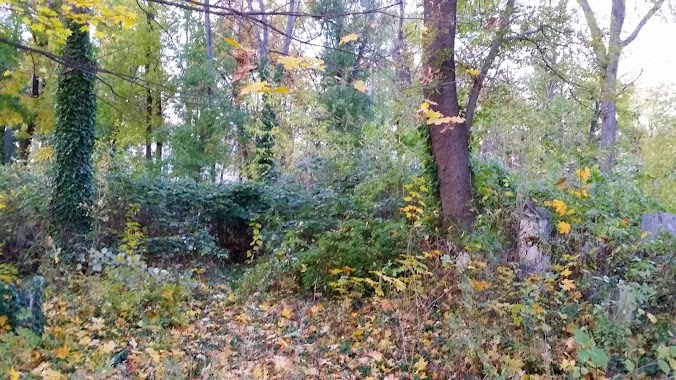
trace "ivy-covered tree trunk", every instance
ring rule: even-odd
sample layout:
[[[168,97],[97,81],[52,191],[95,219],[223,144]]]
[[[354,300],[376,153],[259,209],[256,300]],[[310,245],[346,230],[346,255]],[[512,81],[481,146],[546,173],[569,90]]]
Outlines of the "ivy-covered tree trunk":
[[[57,241],[67,246],[73,244],[73,238],[85,234],[91,230],[91,218],[87,211],[93,200],[93,180],[92,153],[94,148],[96,107],[95,92],[95,63],[89,33],[81,30],[82,25],[71,22],[69,28],[72,33],[68,38],[63,51],[63,58],[68,64],[62,68],[58,81],[55,100],[56,124],[54,135],[54,151],[55,155],[50,213],[52,224],[52,232]]]
[[[274,147],[275,143],[273,134],[278,122],[276,114],[268,94],[263,94],[263,108],[261,116],[261,130],[257,133],[256,140],[256,153],[255,162],[257,179],[263,181],[270,181],[274,179],[275,175]],[[260,64],[260,79],[266,81],[271,79],[277,86],[282,80],[283,72],[281,67],[276,68],[272,74],[272,78],[270,78],[270,63],[264,58]]]

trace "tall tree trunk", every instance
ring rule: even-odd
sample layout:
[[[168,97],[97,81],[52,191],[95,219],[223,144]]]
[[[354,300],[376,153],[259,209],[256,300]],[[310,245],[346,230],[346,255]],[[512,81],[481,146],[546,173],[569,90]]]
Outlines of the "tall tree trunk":
[[[152,162],[152,138],[153,128],[152,124],[153,114],[153,99],[152,94],[150,89],[147,89],[146,100],[146,129],[145,133],[146,135],[145,154],[145,158],[147,162]]]
[[[590,143],[592,143],[596,142],[596,132],[598,128],[598,120],[600,116],[600,103],[597,99],[594,103],[594,110],[590,124],[589,134],[588,139]]]
[[[160,173],[161,171],[162,162],[163,156],[163,143],[162,139],[158,138],[156,144],[155,159]],[[157,107],[156,114],[158,122],[162,127],[163,121],[163,112],[162,103],[161,92],[157,92]]]
[[[393,58],[396,65],[396,75],[398,83],[401,88],[408,87],[411,83],[411,73],[404,58],[404,54],[406,45],[406,41],[404,31],[405,4],[404,0],[399,0],[399,15],[397,33],[397,40],[395,44],[395,49],[393,53]]]
[[[147,162],[152,162],[152,144],[153,122],[153,98],[151,89],[148,87],[146,90],[146,130],[145,158]],[[149,78],[151,69],[152,49],[150,45],[148,45],[146,51],[145,74],[147,79]],[[149,33],[152,35],[153,28],[152,23],[152,10],[150,2],[148,2],[148,10],[146,13],[146,20]]]
[[[283,49],[283,55],[287,56],[289,54],[291,42],[293,37],[293,33],[295,22],[295,4],[296,4],[295,0],[289,0],[289,15],[287,19]]]
[[[600,143],[602,148],[606,151],[606,155],[601,164],[601,169],[607,172],[612,171],[614,160],[614,150],[617,132],[617,109],[616,105],[617,85],[617,78],[622,47],[621,34],[626,14],[625,5],[625,0],[612,0],[610,31],[608,47],[606,54],[605,69],[601,94],[600,112],[601,118],[601,136]]]
[[[4,128],[2,159],[2,165],[8,165],[11,161],[14,149],[14,135],[13,131],[10,127],[6,126]]]
[[[436,164],[438,184],[445,225],[454,225],[463,230],[470,230],[473,220],[471,209],[471,180],[469,146],[469,132],[465,123],[459,123],[448,129],[443,126],[430,125],[428,129],[430,138],[432,154]],[[426,70],[438,70],[438,85],[424,90],[425,98],[437,104],[434,108],[445,116],[456,116],[460,114],[456,82],[454,49],[457,26],[457,0],[424,0],[424,24],[433,34],[431,41],[426,45],[424,57]]]
[[[213,89],[212,87],[215,76],[214,71],[214,56],[213,37],[211,24],[210,17],[210,7],[209,0],[204,0],[204,22],[206,45],[207,64],[207,68],[209,80],[207,90],[208,91],[209,103],[211,103],[213,93]]]
[[[472,179],[470,167],[469,134],[484,81],[504,42],[515,6],[515,0],[507,0],[506,8],[501,12],[500,26],[482,63],[479,74],[474,78],[467,103],[464,122],[448,124],[428,126],[432,152],[435,163],[443,216],[446,226],[454,225],[462,230],[470,230],[474,217],[471,211],[472,189]],[[436,73],[437,84],[424,90],[425,98],[431,102],[430,108],[440,113],[445,117],[460,117],[460,111],[456,81],[455,40],[457,28],[457,10],[458,0],[424,0],[424,23],[433,36],[424,47],[424,70],[429,73]]]
[[[26,131],[27,137],[19,139],[19,149],[18,151],[19,159],[22,163],[26,164],[28,161],[30,153],[30,149],[32,144],[32,140],[35,129],[35,125],[32,121],[28,123]]]
[[[88,210],[93,201],[93,176],[92,155],[94,146],[96,109],[95,84],[96,61],[93,52],[93,48],[88,31],[83,31],[81,25],[71,21],[67,24],[72,34],[67,39],[62,55],[65,62],[72,62],[72,66],[62,68],[58,81],[55,100],[56,120],[54,135],[54,164],[53,191],[49,208],[51,219],[52,232],[56,240],[69,248],[73,248],[73,237],[85,238],[92,227],[92,221]],[[85,13],[86,9],[78,11]]]
[[[652,7],[639,22],[632,32],[626,39],[622,40],[621,35],[625,21],[626,11],[625,0],[611,0],[611,16],[607,47],[604,41],[604,36],[588,0],[578,0],[588,25],[591,36],[591,47],[594,52],[598,67],[602,74],[603,83],[600,93],[600,102],[599,111],[601,119],[601,133],[600,144],[606,153],[600,165],[604,172],[612,171],[614,164],[614,152],[618,127],[616,98],[617,94],[617,80],[620,57],[623,49],[635,39],[642,28],[655,14],[666,0],[654,0]]]

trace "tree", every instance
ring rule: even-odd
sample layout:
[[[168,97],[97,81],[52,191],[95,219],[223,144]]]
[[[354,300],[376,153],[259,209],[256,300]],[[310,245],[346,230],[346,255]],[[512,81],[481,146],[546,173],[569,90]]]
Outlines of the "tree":
[[[454,224],[462,230],[470,229],[474,218],[471,211],[472,183],[470,165],[469,136],[479,95],[487,74],[505,41],[505,36],[510,24],[510,18],[514,10],[514,0],[509,0],[501,15],[493,23],[496,31],[488,53],[483,60],[480,69],[472,69],[469,73],[473,78],[465,109],[464,120],[461,121],[460,97],[457,84],[457,73],[462,72],[462,67],[456,63],[456,37],[458,29],[458,0],[424,0],[424,22],[427,32],[427,36],[424,47],[424,80],[432,83],[424,89],[424,95],[430,110],[441,114],[435,119],[450,118],[454,119],[435,124],[428,119],[428,129],[432,153],[435,162],[439,191],[445,225]]]
[[[63,52],[63,59],[71,65],[63,68],[58,80],[56,98],[56,110],[57,120],[54,135],[54,155],[53,190],[50,205],[50,211],[54,236],[64,244],[69,245],[76,236],[89,232],[91,228],[91,219],[87,211],[93,200],[93,179],[92,156],[94,146],[96,109],[95,84],[96,63],[88,30],[70,19],[67,24],[71,34],[67,39]]]
[[[604,42],[604,34],[599,25],[595,14],[587,0],[578,0],[584,14],[591,36],[591,44],[601,78],[602,83],[599,96],[599,111],[601,118],[601,132],[600,145],[608,151],[606,156],[601,165],[602,169],[607,172],[612,170],[614,163],[614,148],[616,140],[618,124],[617,119],[617,108],[616,99],[618,91],[618,75],[619,63],[623,49],[633,42],[642,28],[663,5],[664,0],[654,0],[653,5],[640,21],[629,36],[624,39],[621,38],[625,21],[626,11],[625,0],[611,0],[611,14],[607,42]]]

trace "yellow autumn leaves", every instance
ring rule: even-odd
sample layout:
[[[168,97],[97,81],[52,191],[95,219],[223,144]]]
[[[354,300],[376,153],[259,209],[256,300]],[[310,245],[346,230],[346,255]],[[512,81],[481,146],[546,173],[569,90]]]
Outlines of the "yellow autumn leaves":
[[[590,167],[585,167],[577,170],[576,175],[580,180],[580,185],[579,189],[569,189],[566,178],[562,178],[557,181],[556,186],[560,189],[581,199],[585,199],[589,197],[588,192],[584,185],[590,180],[592,173]],[[551,201],[545,201],[544,205],[553,209],[556,214],[561,217],[574,214],[576,210],[569,209],[568,205],[561,199],[555,199]],[[562,235],[571,233],[572,227],[568,221],[564,220],[560,220],[557,224],[557,232]]]
[[[32,13],[28,13],[25,7],[21,6],[20,2],[13,0],[5,0],[0,3],[10,4],[12,10],[21,16],[21,21],[34,32],[44,34],[49,38],[61,44],[65,43],[67,38],[72,34],[71,30],[62,22],[63,16],[82,26],[79,30],[88,31],[90,26],[104,25],[109,26],[119,26],[125,29],[130,29],[136,24],[137,18],[136,13],[123,5],[110,6],[106,0],[65,0],[58,10],[42,5],[37,5]],[[98,29],[94,35],[99,38],[105,35]],[[76,9],[86,9],[88,12],[77,12]]]
[[[453,127],[454,124],[464,123],[465,119],[459,115],[453,116],[444,116],[441,112],[431,109],[430,105],[437,105],[437,103],[426,99],[421,105],[418,110],[418,114],[423,118],[428,125],[441,125],[446,124],[447,126],[442,132]]]
[[[545,201],[543,205],[553,208],[556,213],[560,216],[564,216],[569,212],[568,207],[564,201],[557,199],[551,201]],[[569,234],[572,228],[571,224],[565,221],[559,221],[557,225],[557,230],[559,234]]]

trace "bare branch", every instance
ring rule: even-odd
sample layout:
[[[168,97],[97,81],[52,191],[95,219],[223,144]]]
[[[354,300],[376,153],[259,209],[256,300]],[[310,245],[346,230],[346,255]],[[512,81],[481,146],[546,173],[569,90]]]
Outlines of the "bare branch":
[[[508,21],[511,17],[514,11],[515,4],[515,0],[508,0],[505,8],[501,16],[504,23],[500,28],[491,44],[489,52],[484,60],[479,74],[474,80],[466,108],[465,121],[466,125],[471,128],[474,114],[477,104],[479,95],[483,85],[484,80],[489,70],[492,66],[499,52],[500,48],[505,41],[506,34],[509,29],[510,22]]]
[[[664,4],[665,0],[657,0],[653,6],[646,14],[641,20],[634,30],[626,39],[622,41],[622,47],[625,47],[634,41],[640,31],[645,25],[656,13],[661,7]]]

